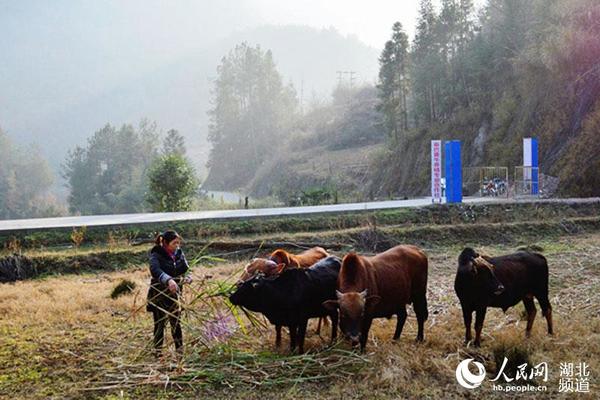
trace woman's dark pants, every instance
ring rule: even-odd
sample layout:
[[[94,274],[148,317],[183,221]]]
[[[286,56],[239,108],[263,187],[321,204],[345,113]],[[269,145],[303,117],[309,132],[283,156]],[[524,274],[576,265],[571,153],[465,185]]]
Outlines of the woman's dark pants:
[[[183,343],[182,332],[180,320],[180,310],[174,310],[167,313],[164,311],[155,307],[153,311],[154,323],[154,339],[153,341],[154,347],[157,353],[161,350],[164,340],[164,334],[165,326],[168,320],[170,324],[172,335],[175,345],[177,351],[181,351]]]

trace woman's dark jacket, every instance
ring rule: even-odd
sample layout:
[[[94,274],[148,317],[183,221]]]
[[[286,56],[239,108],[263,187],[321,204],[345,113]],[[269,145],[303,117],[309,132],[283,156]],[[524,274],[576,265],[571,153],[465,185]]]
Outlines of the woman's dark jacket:
[[[177,301],[179,294],[173,294],[169,291],[167,282],[171,279],[175,280],[181,291],[183,277],[188,270],[189,266],[183,252],[179,249],[174,255],[174,260],[162,246],[155,245],[151,250],[149,254],[150,270],[152,276],[148,296],[147,311],[153,312],[156,308],[168,311],[173,311],[173,307],[177,306]]]

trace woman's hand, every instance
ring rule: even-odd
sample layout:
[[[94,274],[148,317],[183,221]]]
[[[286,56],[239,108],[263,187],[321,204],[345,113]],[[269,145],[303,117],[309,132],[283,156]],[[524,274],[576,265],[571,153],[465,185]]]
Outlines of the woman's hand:
[[[173,294],[175,294],[178,292],[179,288],[176,282],[172,279],[171,278],[168,282],[168,287],[169,291]]]

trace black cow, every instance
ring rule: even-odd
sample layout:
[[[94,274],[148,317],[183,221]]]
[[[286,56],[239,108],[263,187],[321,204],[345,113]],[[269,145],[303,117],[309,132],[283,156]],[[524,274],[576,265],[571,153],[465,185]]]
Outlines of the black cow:
[[[321,260],[307,269],[293,268],[285,270],[280,274],[269,278],[260,274],[240,285],[230,297],[231,304],[245,307],[252,311],[259,312],[265,315],[272,324],[286,326],[290,329],[290,348],[292,352],[298,343],[299,353],[304,353],[304,341],[308,320],[310,318],[330,316],[332,321],[332,344],[337,336],[337,326],[338,316],[336,310],[328,310],[323,307],[322,303],[336,298],[336,286],[341,263],[339,258],[331,256]]]
[[[537,298],[547,322],[549,335],[553,335],[552,316],[552,308],[548,299],[548,266],[545,257],[538,253],[520,252],[498,257],[481,256],[471,248],[464,248],[458,259],[458,267],[455,282],[455,291],[460,301],[466,330],[465,344],[471,340],[471,330],[472,312],[476,311],[475,329],[476,333],[474,345],[480,346],[482,328],[487,307],[494,307],[501,308],[505,311],[522,300],[528,315],[526,331],[526,336],[529,337],[536,313],[533,297]]]

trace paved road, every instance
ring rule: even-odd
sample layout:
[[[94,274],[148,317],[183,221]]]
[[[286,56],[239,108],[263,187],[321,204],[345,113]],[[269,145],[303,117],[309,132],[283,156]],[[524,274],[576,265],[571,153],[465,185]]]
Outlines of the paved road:
[[[125,214],[51,218],[11,220],[0,220],[0,231],[52,228],[65,228],[83,226],[98,226],[132,224],[169,222],[178,221],[195,221],[219,219],[241,219],[250,217],[273,216],[289,216],[293,215],[353,211],[376,210],[423,206],[431,204],[431,197],[406,200],[356,203],[302,207],[295,207],[233,210],[206,211],[163,213]],[[518,202],[528,201],[543,202],[580,203],[600,202],[600,198],[588,198],[586,199],[561,199],[541,200],[537,199],[519,200]],[[517,202],[514,200],[501,200],[497,198],[465,198],[464,203],[501,202]]]
[[[271,216],[288,216],[306,214],[353,211],[376,210],[422,206],[431,204],[431,197],[406,200],[371,202],[317,206],[230,210],[160,213],[126,214],[51,218],[8,220],[0,220],[0,231],[32,229],[76,227],[83,226],[97,226],[184,221],[196,221],[218,219],[241,219],[250,217]],[[466,198],[465,203],[497,201],[497,199]]]

